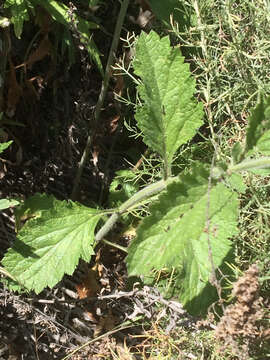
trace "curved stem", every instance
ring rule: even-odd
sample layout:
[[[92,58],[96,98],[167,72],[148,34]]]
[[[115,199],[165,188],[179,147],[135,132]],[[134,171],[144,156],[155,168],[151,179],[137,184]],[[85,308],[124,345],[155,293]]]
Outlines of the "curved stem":
[[[106,222],[100,229],[97,233],[95,237],[95,241],[96,243],[103,239],[106,235],[113,227],[122,214],[135,205],[148,198],[159,193],[167,187],[167,185],[175,180],[175,177],[171,177],[166,180],[161,180],[144,188],[134,195],[119,207],[118,211],[111,215],[111,216]]]
[[[118,249],[126,253],[128,253],[127,248],[120,245],[107,240],[104,238],[103,237],[102,242],[108,245]]]

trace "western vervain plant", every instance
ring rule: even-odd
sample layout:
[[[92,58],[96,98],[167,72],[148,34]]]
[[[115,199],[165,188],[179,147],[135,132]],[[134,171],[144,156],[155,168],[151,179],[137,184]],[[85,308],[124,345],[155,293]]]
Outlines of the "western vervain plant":
[[[129,276],[148,276],[153,269],[176,268],[180,286],[179,299],[189,311],[195,314],[203,313],[216,296],[213,278],[217,269],[222,266],[232,250],[232,238],[238,234],[238,221],[239,195],[246,190],[241,173],[257,172],[270,167],[269,149],[270,127],[270,98],[260,97],[257,105],[249,118],[245,144],[237,143],[233,147],[230,159],[226,162],[214,158],[203,162],[194,162],[188,170],[172,177],[172,168],[174,157],[179,148],[192,139],[203,123],[203,104],[194,99],[195,81],[179,49],[171,47],[169,37],[161,38],[154,32],[140,34],[135,45],[135,55],[132,65],[136,78],[138,94],[140,101],[136,108],[135,120],[142,134],[144,143],[159,156],[162,164],[161,179],[142,188],[112,211],[89,208],[73,201],[61,201],[51,196],[37,194],[33,197],[26,200],[17,213],[17,223],[21,214],[28,214],[30,218],[18,232],[18,238],[14,245],[6,254],[2,262],[4,269],[12,278],[7,279],[8,285],[13,291],[22,288],[39,293],[47,286],[52,287],[60,281],[65,274],[72,274],[80,258],[89,261],[98,242],[106,236],[121,216],[140,206],[146,199],[149,203],[149,215],[144,218],[137,229],[137,235],[127,250],[128,254],[126,260]]]

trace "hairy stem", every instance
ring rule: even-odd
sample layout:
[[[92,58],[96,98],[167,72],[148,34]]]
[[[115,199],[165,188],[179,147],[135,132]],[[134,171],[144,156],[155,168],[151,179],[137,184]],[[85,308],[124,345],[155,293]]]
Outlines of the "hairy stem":
[[[252,169],[258,169],[269,168],[270,166],[270,157],[260,157],[262,158],[247,160],[245,160],[240,163],[229,167],[227,171],[229,175],[230,173],[244,171]]]
[[[166,188],[168,184],[175,180],[175,177],[171,177],[166,180],[161,180],[153,184],[151,184],[134,195],[120,206],[118,210],[113,214],[111,216],[101,228],[98,232],[95,237],[95,242],[97,243],[105,237],[106,235],[113,227],[122,214],[135,205],[140,203],[141,201],[146,199],[152,196],[157,194]]]
[[[129,2],[129,0],[123,0],[121,4],[121,8],[118,17],[113,38],[109,55],[107,62],[104,78],[102,85],[100,94],[97,103],[95,111],[95,119],[93,128],[95,129],[100,117],[100,115],[104,102],[106,96],[110,78],[111,76],[111,67],[114,61],[114,57],[116,49],[117,49],[120,36],[120,34],[125,16]],[[71,197],[72,201],[76,199],[79,185],[82,174],[83,169],[85,165],[89,158],[91,148],[92,138],[92,134],[89,134],[83,154],[80,161],[75,179]]]

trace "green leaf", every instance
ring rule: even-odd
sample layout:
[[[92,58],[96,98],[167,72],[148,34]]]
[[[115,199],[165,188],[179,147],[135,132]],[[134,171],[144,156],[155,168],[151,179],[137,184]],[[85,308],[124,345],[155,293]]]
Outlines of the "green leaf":
[[[254,174],[257,175],[264,176],[262,177],[269,176],[270,174],[270,166],[269,168],[259,169],[249,169],[249,172]]]
[[[231,152],[232,154],[233,164],[237,164],[238,163],[242,160],[243,150],[244,150],[239,142],[236,142],[233,147]]]
[[[69,69],[75,62],[75,48],[72,36],[70,32],[67,28],[62,28],[61,32],[56,31],[56,33],[55,35],[61,43],[61,55],[62,57],[66,56],[66,51],[68,55],[68,63]]]
[[[236,194],[221,183],[214,184],[208,193],[208,172],[203,167],[198,165],[193,168],[190,174],[180,177],[179,181],[168,186],[167,191],[160,196],[159,201],[150,208],[150,216],[144,219],[137,232],[137,237],[130,246],[127,261],[129,275],[148,275],[152,269],[175,268],[180,269],[182,290],[179,296],[181,301],[193,313],[204,312],[213,300],[210,294],[206,297],[204,292],[207,287],[211,287],[210,282],[212,271],[211,263],[209,259],[208,236],[210,241],[213,260],[215,269],[221,265],[231,249],[231,243],[228,239],[237,233],[237,213],[238,203]],[[207,228],[207,216],[210,222],[210,229]],[[200,302],[202,306],[198,307],[191,305]]]
[[[244,182],[243,179],[242,175],[241,175],[237,173],[234,173],[226,179],[228,183],[229,183],[232,188],[240,193],[244,194],[246,191],[247,187]]]
[[[170,24],[170,18],[172,14],[173,20],[177,22],[180,31],[184,30],[185,28],[195,24],[195,19],[193,13],[194,12],[193,7],[184,6],[181,1],[177,0],[166,0],[168,1],[160,0],[149,0],[150,5],[156,17],[161,20],[165,22],[167,25]]]
[[[52,208],[40,212],[40,216],[28,220],[26,224],[19,232],[18,237],[14,244],[13,248],[9,249],[2,262],[6,270],[21,284],[28,290],[33,290],[37,293],[41,292],[46,286],[52,287],[60,281],[65,273],[72,274],[80,258],[88,261],[93,253],[94,231],[97,224],[102,214],[100,211],[86,207],[76,203],[58,200],[53,198]]]
[[[94,62],[97,66],[98,69],[103,77],[104,77],[104,72],[102,64],[100,58],[100,53],[92,37],[83,37],[82,35],[81,40],[82,44],[83,43],[90,57]]]
[[[13,141],[8,141],[10,142],[0,143],[0,153],[1,153],[11,145]]]
[[[52,17],[56,21],[69,28],[74,20],[77,25],[79,31],[86,35],[89,29],[97,29],[99,28],[98,24],[88,21],[84,19],[79,16],[74,12],[71,13],[70,8],[61,2],[53,0],[32,0],[35,4],[44,7]]]
[[[251,154],[257,151],[264,155],[270,155],[270,97],[266,98],[267,99],[260,98],[259,102],[255,108],[251,113],[251,115],[248,120],[248,125],[246,139],[246,144],[245,153]]]
[[[169,37],[160,38],[155,32],[152,31],[148,34],[142,32],[136,44],[136,55],[133,63],[135,74],[139,76],[142,82],[138,87],[140,98],[142,102],[142,106],[138,106],[136,110],[136,118],[138,125],[142,131],[144,136],[144,142],[150,147],[161,155],[164,160],[165,165],[165,169],[169,174],[172,161],[175,153],[180,146],[193,138],[198,128],[202,125],[203,109],[202,104],[195,101],[193,95],[195,92],[195,81],[191,76],[189,65],[184,63],[184,58],[181,54],[179,49],[175,49],[171,47]]]
[[[74,26],[80,35],[80,40],[86,48],[90,57],[96,64],[103,77],[103,69],[102,64],[100,58],[100,53],[97,48],[91,36],[91,30],[99,28],[99,25],[90,21],[88,21],[79,16],[73,11],[71,15],[70,8],[61,2],[52,0],[32,0],[38,5],[44,7],[57,22],[65,26],[70,31]],[[66,41],[67,36],[65,34],[64,40]]]
[[[0,199],[0,211],[8,208],[14,206],[18,205],[20,203],[16,200],[4,199]]]
[[[118,207],[123,203],[130,198],[139,191],[139,185],[135,183],[136,178],[136,174],[133,171],[129,170],[121,170],[116,172],[116,175],[112,182],[110,186],[109,201],[109,205],[112,209],[114,207]]]
[[[140,184],[136,183],[137,175],[131,170],[121,170],[116,172],[116,175],[112,182],[110,186],[108,204],[110,208],[119,208],[123,203],[129,199],[139,191],[139,185]],[[134,214],[130,214],[129,212],[125,212],[121,217],[120,221],[125,224],[132,222],[134,218]]]
[[[36,218],[41,216],[42,212],[46,210],[50,210],[53,207],[55,199],[54,196],[45,194],[36,193],[36,194],[26,199],[21,205],[16,208],[14,212],[15,216],[16,229],[17,231],[21,229],[23,222],[24,222],[30,219]]]
[[[10,20],[6,17],[0,16],[0,28],[5,28],[9,26],[10,26]]]
[[[14,25],[14,31],[17,38],[21,38],[21,33],[22,35],[24,21],[30,20],[29,19],[28,10],[29,4],[27,0],[6,0],[4,5],[5,7],[10,9],[11,15],[11,21]]]

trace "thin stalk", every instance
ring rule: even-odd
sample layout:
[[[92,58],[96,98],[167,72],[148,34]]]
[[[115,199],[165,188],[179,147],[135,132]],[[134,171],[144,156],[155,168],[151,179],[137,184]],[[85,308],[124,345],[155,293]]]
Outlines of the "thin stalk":
[[[102,241],[104,243],[107,245],[111,246],[120,250],[126,253],[128,253],[128,252],[127,248],[120,245],[107,240],[103,238]]]
[[[73,355],[87,346],[102,339],[120,331],[122,331],[131,327],[132,327],[136,326],[134,325],[136,320],[140,319],[140,317],[136,317],[131,323],[131,320],[129,320],[114,328],[114,329],[107,332],[99,336],[84,343],[84,344],[77,347],[73,350],[67,355],[63,358],[60,360],[66,360],[72,357]]]
[[[97,243],[105,237],[107,233],[111,230],[122,214],[135,205],[148,198],[159,193],[166,188],[168,184],[174,181],[176,179],[173,177],[171,177],[166,180],[161,180],[153,184],[151,184],[134,195],[120,206],[118,210],[113,214],[111,216],[101,228],[97,233],[95,237],[95,242]]]
[[[122,0],[121,6],[116,25],[112,43],[105,71],[104,79],[96,106],[94,119],[95,119],[93,128],[95,130],[99,120],[101,111],[103,106],[107,91],[111,74],[111,67],[114,61],[114,57],[118,46],[120,35],[123,23],[126,13],[129,2],[129,0]],[[85,165],[89,158],[91,148],[92,138],[92,134],[89,134],[83,154],[80,161],[75,179],[71,197],[72,200],[75,200],[77,195],[78,189],[82,174],[83,169]]]

